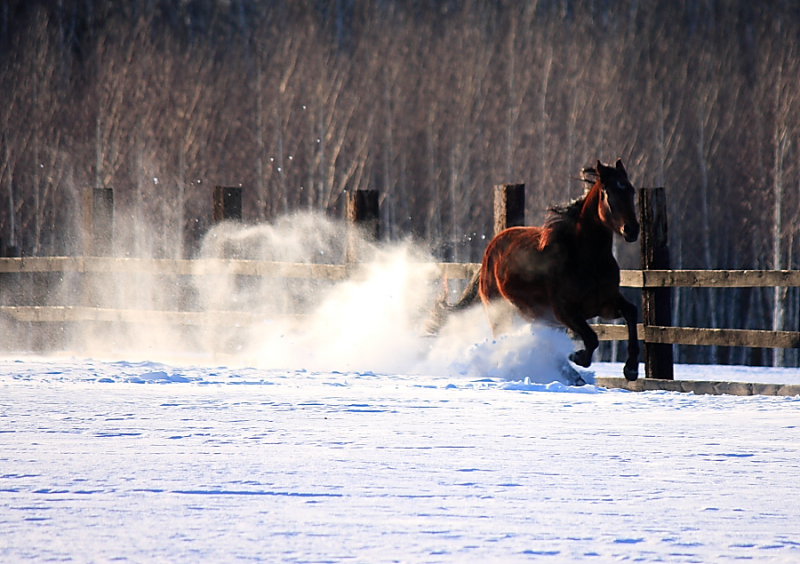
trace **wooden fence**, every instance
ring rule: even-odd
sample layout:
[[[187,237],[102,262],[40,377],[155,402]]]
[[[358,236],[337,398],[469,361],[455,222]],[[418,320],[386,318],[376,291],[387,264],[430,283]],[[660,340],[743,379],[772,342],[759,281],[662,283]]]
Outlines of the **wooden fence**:
[[[621,271],[621,286],[642,289],[642,322],[638,326],[639,337],[644,343],[645,375],[649,378],[673,380],[672,344],[788,348],[800,348],[800,332],[676,327],[671,324],[671,288],[792,287],[800,286],[800,271],[740,270],[670,270],[667,242],[666,203],[663,188],[645,189],[639,191],[640,214],[642,221],[642,269]],[[144,273],[173,277],[224,274],[263,277],[344,280],[353,274],[358,259],[355,247],[348,243],[344,264],[316,264],[227,259],[145,259],[96,256],[74,257],[18,257],[0,258],[0,274],[19,275],[26,273],[130,273]],[[4,299],[0,307],[0,315],[22,323],[58,323],[110,321],[128,323],[172,323],[182,325],[200,325],[209,323],[239,325],[259,321],[259,316],[247,312],[169,311],[144,311],[100,307],[89,300],[81,305],[21,305]],[[113,194],[104,189],[94,191],[93,212],[88,214],[87,227],[92,235],[87,238],[95,255],[110,252],[108,232],[113,232]],[[353,230],[358,229],[375,238],[380,234],[377,191],[357,191],[348,194],[347,217]],[[495,231],[524,223],[524,184],[495,186]],[[214,220],[241,219],[241,189],[216,187],[214,194]],[[476,263],[445,263],[439,263],[435,277],[443,276],[450,280],[470,278],[480,265]],[[627,331],[623,325],[595,324],[600,340],[627,340]],[[6,278],[4,286],[16,283]]]

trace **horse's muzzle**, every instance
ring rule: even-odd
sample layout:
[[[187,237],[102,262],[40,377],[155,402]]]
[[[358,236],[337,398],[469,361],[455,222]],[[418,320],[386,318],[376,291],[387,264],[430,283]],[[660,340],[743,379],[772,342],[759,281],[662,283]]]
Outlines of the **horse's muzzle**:
[[[622,235],[627,242],[633,242],[637,240],[639,235],[640,228],[638,223],[630,223],[623,225],[621,232]]]

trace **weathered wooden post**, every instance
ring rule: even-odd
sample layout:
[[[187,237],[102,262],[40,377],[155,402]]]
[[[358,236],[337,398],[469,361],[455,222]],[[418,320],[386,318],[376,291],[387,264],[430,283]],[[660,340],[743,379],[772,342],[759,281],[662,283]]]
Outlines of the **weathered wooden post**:
[[[213,222],[218,223],[224,221],[240,221],[242,218],[242,188],[230,186],[215,186],[213,193]],[[222,258],[229,259],[236,259],[241,257],[235,244],[231,241],[226,241],[221,250]]]
[[[376,241],[380,238],[379,192],[375,190],[356,190],[347,192],[346,207],[346,218],[348,225],[348,230],[345,254],[345,260],[349,263],[358,261],[359,255],[359,241],[363,238]]]
[[[524,225],[525,211],[525,184],[503,184],[494,186],[494,235],[509,227]]]
[[[226,220],[242,220],[242,187],[219,186],[215,186],[213,194],[213,219],[214,223]]]
[[[92,199],[89,211],[90,215],[91,229],[91,241],[89,254],[93,256],[109,256],[112,252],[113,246],[114,224],[114,197],[113,188],[94,188],[92,191]]]
[[[670,260],[668,242],[666,198],[664,188],[642,188],[639,192],[639,208],[642,227],[641,238],[641,260],[642,270],[670,270]],[[643,313],[643,321],[645,328],[645,337],[647,326],[671,326],[671,291],[670,287],[658,288],[644,287],[642,291]],[[672,344],[650,343],[645,341],[644,346],[645,374],[647,378],[674,379]],[[645,274],[645,284],[647,279]]]
[[[0,239],[0,256],[12,258],[10,257],[21,257],[20,251],[18,246],[14,245],[4,245],[2,239]]]
[[[85,243],[84,256],[97,257],[110,256],[113,250],[114,230],[114,193],[113,188],[87,188],[84,193],[84,239]],[[108,286],[107,274],[96,272],[85,272],[81,278],[81,304],[89,306],[98,307],[104,305],[100,289]]]

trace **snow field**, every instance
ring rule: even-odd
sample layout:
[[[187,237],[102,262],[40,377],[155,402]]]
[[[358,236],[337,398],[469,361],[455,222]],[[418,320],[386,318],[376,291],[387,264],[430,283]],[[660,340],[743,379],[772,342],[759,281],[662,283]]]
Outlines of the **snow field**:
[[[66,359],[0,360],[0,561],[34,560],[109,561],[421,562],[612,561],[720,562],[741,559],[791,563],[800,559],[800,398],[698,396],[650,392],[641,394],[459,375],[442,376],[266,370]],[[600,365],[597,373],[617,368]]]

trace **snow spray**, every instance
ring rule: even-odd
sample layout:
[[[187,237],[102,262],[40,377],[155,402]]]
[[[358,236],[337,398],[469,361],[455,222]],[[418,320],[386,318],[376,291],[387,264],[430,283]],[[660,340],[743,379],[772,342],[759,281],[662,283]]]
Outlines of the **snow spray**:
[[[426,335],[425,326],[442,284],[433,258],[427,250],[408,241],[381,244],[359,239],[359,263],[350,265],[342,279],[294,276],[255,276],[238,273],[233,259],[305,264],[344,265],[348,235],[346,224],[315,213],[300,213],[263,224],[220,223],[205,235],[194,266],[195,276],[161,275],[135,272],[111,273],[94,276],[93,301],[107,308],[191,312],[199,322],[181,325],[145,319],[140,323],[107,322],[89,329],[75,326],[69,348],[88,356],[156,360],[178,360],[276,369],[405,373],[524,380],[546,383],[557,380],[571,385],[579,375],[566,360],[574,345],[561,329],[520,323],[511,334],[494,339],[481,305],[452,316],[437,336]],[[592,382],[592,373],[580,372],[584,381]],[[215,261],[215,268],[203,270],[209,259]]]

